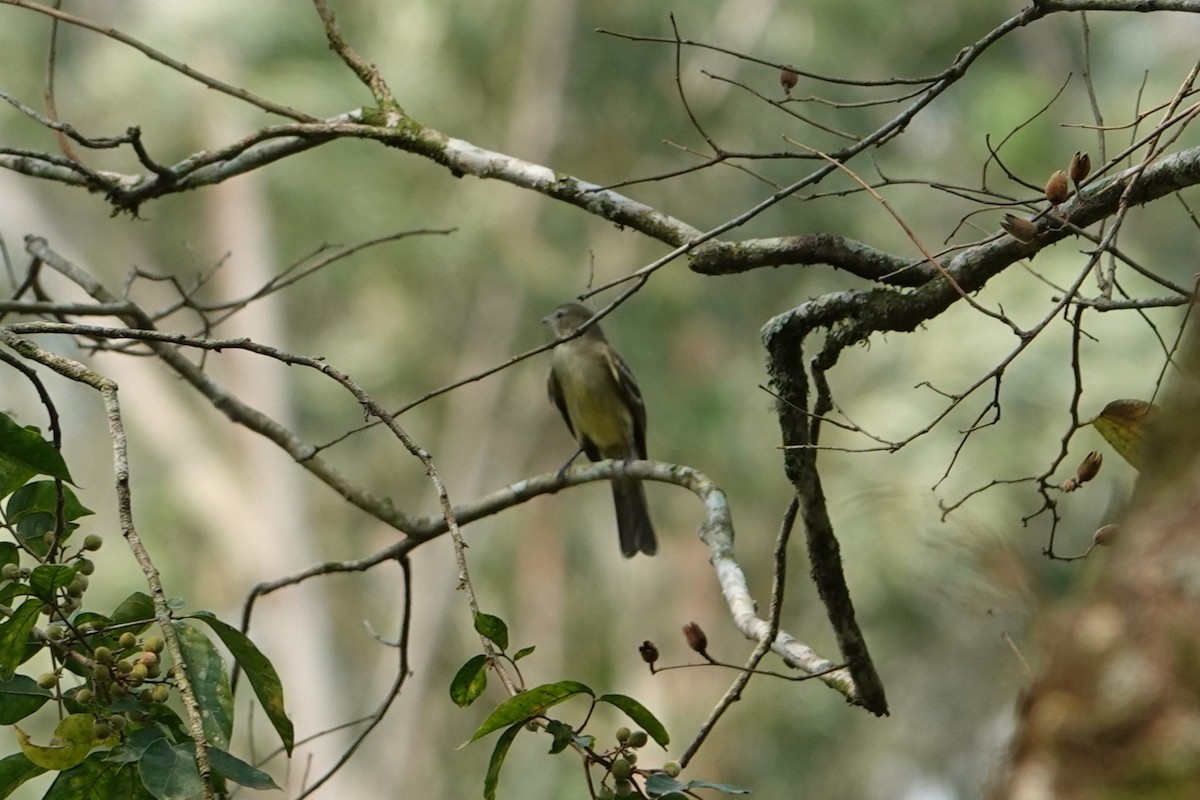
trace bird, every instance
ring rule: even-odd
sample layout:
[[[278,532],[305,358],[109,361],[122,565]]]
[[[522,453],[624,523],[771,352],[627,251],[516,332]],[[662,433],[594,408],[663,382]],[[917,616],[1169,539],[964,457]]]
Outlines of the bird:
[[[646,410],[640,390],[626,362],[607,341],[599,325],[593,324],[576,337],[559,343],[553,348],[547,384],[549,395],[581,449],[591,461],[606,459],[646,459]],[[639,553],[653,556],[657,551],[657,543],[642,482],[634,477],[622,476],[611,480],[621,552],[627,558]],[[543,319],[557,339],[571,335],[592,318],[593,312],[581,303],[565,303]]]

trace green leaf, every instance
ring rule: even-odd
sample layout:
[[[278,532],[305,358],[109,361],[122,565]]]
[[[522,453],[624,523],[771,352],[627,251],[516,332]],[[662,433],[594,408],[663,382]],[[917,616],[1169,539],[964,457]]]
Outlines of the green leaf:
[[[5,483],[15,481],[22,472],[27,475],[14,486],[0,485],[6,490],[2,496],[6,495],[33,475],[42,474],[72,483],[68,469],[59,451],[43,438],[39,430],[34,426],[21,427],[9,416],[0,413],[0,460],[5,466],[4,472]]]
[[[65,524],[62,538],[64,542],[78,526],[74,521],[95,513],[81,504],[70,487],[55,481],[44,480],[27,483],[13,492],[7,503],[6,512],[9,524],[15,526],[19,539],[37,555],[44,556],[49,545],[41,539],[45,534],[54,531],[57,525],[58,490],[62,486],[63,496],[63,517]]]
[[[639,702],[632,698],[621,694],[605,694],[598,698],[598,702],[604,702],[614,706],[623,712],[640,727],[644,729],[659,745],[665,749],[669,743],[669,735],[662,723],[647,709]]]
[[[208,753],[210,762],[214,770],[226,779],[247,788],[259,790],[274,789],[280,789],[270,775],[254,767],[226,751],[216,747],[208,747]]]
[[[145,750],[137,766],[143,785],[157,800],[192,800],[203,793],[203,784],[193,756],[194,747],[191,741],[173,746],[164,738],[156,741]]]
[[[43,603],[35,598],[30,598],[23,602],[9,618],[0,624],[0,680],[8,680],[13,677],[16,667],[24,661],[27,656],[27,644],[30,638],[30,633],[35,625]]]
[[[190,617],[207,623],[221,639],[243,670],[264,710],[281,739],[289,756],[294,745],[294,730],[285,708],[282,684],[272,664],[243,633],[221,621],[209,612],[200,611]]]
[[[106,753],[98,751],[92,753],[80,764],[59,774],[59,775],[41,800],[154,800],[146,790],[135,766],[111,763],[106,760]]]
[[[509,639],[507,626],[499,617],[481,612],[474,616],[474,627],[477,632],[491,641],[502,651],[507,650]]]
[[[36,567],[32,570],[29,581],[29,585],[34,595],[44,602],[53,602],[57,590],[65,587],[71,583],[75,576],[78,567],[64,564],[44,564]]]
[[[498,783],[500,771],[508,751],[516,736],[522,728],[522,724],[515,724],[507,729],[499,738],[491,756],[484,784],[484,800],[494,800]]]
[[[520,693],[506,700],[489,715],[464,746],[494,731],[517,722],[523,722],[576,695],[583,694],[594,696],[594,692],[587,686],[574,681],[563,681],[551,684],[544,684]]]
[[[749,789],[733,785],[714,783],[702,780],[691,780],[686,785],[686,789],[712,789],[727,794],[750,794]]]
[[[51,692],[38,686],[35,680],[25,675],[15,675],[9,680],[0,683],[0,724],[7,725],[17,722],[35,712],[53,696]]]
[[[645,784],[646,793],[653,797],[663,797],[667,796],[671,793],[676,793],[681,792],[687,788],[685,784],[666,774],[661,772],[656,772],[647,777]]]
[[[119,605],[113,612],[110,618],[111,624],[125,626],[134,623],[143,623],[143,625],[123,628],[136,634],[140,634],[149,628],[155,617],[155,609],[153,601],[149,596],[141,592],[134,592]]]
[[[64,770],[81,763],[97,741],[93,737],[94,720],[91,714],[74,714],[64,717],[56,726],[52,743],[47,745],[36,745],[20,727],[13,726],[23,753],[35,764],[50,770]]]
[[[43,512],[53,515],[57,512],[59,483],[50,480],[28,482],[12,493],[6,507],[9,524],[19,522],[22,515],[37,512]],[[95,513],[82,505],[69,486],[63,485],[64,502],[63,507],[64,519],[69,522]]]
[[[528,646],[517,651],[515,655],[512,658],[514,662],[522,659],[533,653],[535,650],[535,646]]]
[[[548,754],[556,754],[563,751],[571,742],[575,740],[575,731],[571,726],[558,720],[551,720],[547,725],[546,731],[554,738]]]
[[[7,798],[23,783],[44,773],[45,769],[34,764],[22,753],[16,753],[0,760],[0,798]]]
[[[126,737],[125,741],[121,744],[109,751],[106,760],[115,763],[134,763],[138,761],[149,747],[159,740],[166,738],[161,730],[153,727],[139,727]],[[169,745],[171,740],[167,740]]]
[[[180,621],[175,627],[178,635],[187,674],[202,712],[202,723],[206,741],[218,747],[228,747],[233,727],[233,698],[225,663],[223,658],[207,635],[197,627]]]
[[[11,542],[0,542],[0,566],[10,563],[19,565],[20,555],[19,549],[15,543]]]
[[[487,655],[481,654],[473,657],[460,668],[452,680],[450,687],[450,695],[453,702],[461,708],[467,707],[479,697],[486,687],[487,683],[486,669],[489,661]]]

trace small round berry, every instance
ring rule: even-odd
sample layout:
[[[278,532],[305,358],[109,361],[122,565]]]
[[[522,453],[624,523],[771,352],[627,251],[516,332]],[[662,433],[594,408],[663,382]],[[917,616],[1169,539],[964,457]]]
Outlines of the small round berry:
[[[642,730],[637,730],[632,732],[629,738],[629,744],[631,747],[638,748],[645,746],[648,741],[648,734]]]
[[[87,687],[83,687],[76,691],[74,695],[74,700],[78,703],[84,705],[90,704],[94,697],[93,691]]]
[[[103,543],[103,538],[97,534],[90,534],[85,537],[83,544],[83,550],[95,551],[100,549]]]
[[[99,722],[93,725],[93,738],[99,740],[107,740],[113,733],[113,729],[108,723]]]
[[[53,689],[58,683],[58,674],[51,672],[44,673],[37,678],[37,682],[38,686],[44,689]]]
[[[7,580],[12,580],[16,578],[20,571],[20,568],[18,564],[9,562],[11,563],[5,563],[0,569],[0,579]]]
[[[164,648],[164,641],[162,637],[157,635],[151,635],[153,636],[146,637],[143,643],[143,647],[145,651],[156,653],[160,653]]]
[[[614,778],[618,780],[628,779],[632,774],[633,769],[631,764],[627,759],[622,757],[614,760],[611,767],[611,772]]]
[[[89,576],[95,572],[95,565],[93,561],[87,558],[83,558],[78,561],[78,573],[87,576]]]
[[[614,786],[614,791],[617,797],[627,797],[633,793],[633,786],[632,781],[625,779],[627,780],[616,780]]]
[[[127,631],[121,634],[119,638],[118,643],[121,648],[126,650],[134,648],[137,643],[137,638],[135,634]]]
[[[669,776],[673,778],[678,776],[681,772],[681,765],[676,761],[668,761],[663,766],[663,771]]]
[[[113,655],[111,649],[105,646],[99,646],[93,651],[93,656],[96,661],[101,664],[108,664],[112,662]]]
[[[623,745],[627,742],[631,734],[629,727],[621,727],[617,729],[615,736],[618,743]]]

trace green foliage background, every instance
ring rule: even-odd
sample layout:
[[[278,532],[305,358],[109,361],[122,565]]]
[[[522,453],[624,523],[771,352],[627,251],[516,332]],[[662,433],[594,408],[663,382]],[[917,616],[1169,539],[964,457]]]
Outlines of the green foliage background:
[[[393,408],[543,340],[539,316],[586,286],[621,276],[665,252],[663,246],[507,184],[455,178],[430,162],[365,143],[334,143],[208,190],[152,202],[137,219],[112,215],[98,196],[0,173],[0,231],[20,265],[20,238],[40,234],[117,289],[133,265],[188,282],[226,261],[200,295],[211,300],[243,295],[322,243],[350,243],[402,229],[455,227],[453,235],[412,238],[363,253],[236,317],[220,331],[328,359]],[[755,680],[685,775],[752,787],[758,797],[972,798],[1001,762],[1014,703],[1036,644],[1028,621],[1045,598],[1086,582],[1091,565],[1049,565],[1039,558],[1045,527],[1020,524],[1038,500],[1022,488],[988,492],[942,522],[937,504],[994,479],[1039,472],[1058,449],[1070,386],[1067,328],[1042,339],[1003,381],[1004,421],[974,438],[935,493],[958,439],[990,395],[970,401],[934,433],[894,455],[831,453],[821,456],[851,590],[891,699],[892,717],[874,720],[820,685]],[[675,94],[672,46],[622,40],[595,29],[669,37],[671,9],[684,36],[822,73],[872,79],[933,74],[1018,7],[1016,3],[726,2],[588,4],[555,0],[338,4],[346,38],[381,68],[407,112],[445,133],[604,185],[696,163],[679,147],[703,148]],[[669,726],[676,755],[734,676],[706,668],[648,677],[635,649],[644,638],[657,642],[668,664],[689,660],[679,626],[692,619],[706,627],[714,654],[736,662],[751,650],[730,625],[695,530],[701,516],[693,497],[670,487],[649,488],[663,553],[626,562],[617,553],[607,486],[549,496],[467,528],[473,574],[487,610],[508,620],[516,646],[538,645],[522,665],[530,685],[568,678],[638,698]],[[266,445],[231,427],[155,365],[103,354],[94,363],[121,384],[130,427],[138,524],[172,592],[234,621],[249,587],[323,560],[361,557],[394,539]],[[719,481],[732,497],[740,557],[763,604],[770,586],[769,551],[788,498],[757,330],[769,317],[820,293],[861,283],[829,269],[789,267],[722,278],[699,277],[675,262],[605,324],[646,394],[651,457],[695,466]],[[1067,124],[1091,123],[1078,20],[1059,15],[1008,38],[874,160],[886,175],[976,185],[987,148],[1044,106],[1072,73],[1061,99],[1004,147],[1005,164],[1035,185],[1078,150],[1096,151],[1096,134]],[[326,796],[375,797],[380,792],[466,797],[480,791],[489,747],[454,748],[479,725],[479,711],[454,708],[446,691],[451,675],[478,648],[445,539],[418,551],[412,679],[389,717]],[[306,3],[221,1],[198,4],[126,3],[79,9],[219,78],[317,115],[335,115],[371,99],[327,48],[315,13]],[[264,601],[250,633],[281,670],[299,739],[371,712],[395,671],[396,657],[370,634],[394,638],[399,616],[398,572],[385,567],[366,577],[340,577]],[[140,124],[151,152],[166,163],[234,139],[271,120],[88,31],[59,32],[58,113],[83,132],[104,136]],[[418,407],[400,421],[433,455],[456,502],[559,466],[572,445],[544,394],[544,362],[530,361]],[[942,403],[920,380],[951,392],[971,383],[1016,344],[1009,333],[958,307],[915,334],[878,338],[835,371],[835,393],[856,423],[898,439],[929,423]],[[1198,22],[1183,15],[1097,15],[1092,18],[1092,73],[1107,121],[1126,121],[1146,73],[1142,108],[1166,100],[1193,60]],[[840,142],[781,115],[704,70],[779,97],[776,71],[690,48],[682,52],[683,84],[705,128],[730,150],[785,150],[781,134],[830,150]],[[322,443],[360,422],[360,408],[326,380],[238,354],[210,356],[209,369],[235,391]],[[1117,396],[1148,396],[1162,362],[1152,330],[1129,314],[1091,317],[1085,414]],[[915,256],[906,236],[870,197],[786,201],[735,232],[740,237],[828,231]],[[770,186],[727,166],[624,190],[703,229],[718,224],[771,193]],[[340,469],[409,510],[437,508],[419,463],[376,429],[330,451]],[[96,398],[54,381],[64,409],[68,458],[101,525],[113,522],[103,421]],[[0,12],[4,88],[34,106],[41,95],[48,26],[42,17],[5,6]],[[1187,284],[1195,268],[1195,232],[1177,206],[1143,211],[1121,245]],[[500,783],[500,796],[583,796],[577,764],[519,737]],[[1133,473],[1114,458],[1094,484],[1063,501],[1065,549],[1080,551],[1126,495]],[[929,246],[937,247],[972,205],[922,187],[895,186],[885,194]],[[796,538],[784,627],[831,657],[837,656]],[[1016,268],[990,285],[982,298],[1029,325],[1041,315],[1053,290]],[[8,144],[52,149],[47,133],[7,108],[0,127]],[[26,424],[45,424],[27,387],[5,378],[0,403]],[[141,585],[132,561],[110,546],[103,565],[115,598]],[[803,109],[836,127],[867,130],[894,111]],[[1065,243],[1032,266],[1055,280],[1075,269],[1078,249]],[[780,184],[798,178],[806,163],[754,161],[754,172]],[[802,80],[795,93],[858,101],[861,91]],[[997,228],[1000,213],[979,215],[953,241],[969,241]],[[135,172],[127,153],[88,152],[92,165]],[[139,283],[134,295],[148,306],[171,302],[167,285]],[[313,746],[320,766],[348,740],[343,730]],[[287,774],[273,761],[275,777],[303,784],[303,752]],[[616,715],[592,719],[597,737],[623,723]],[[852,186],[839,175],[816,188],[824,194]],[[863,440],[831,433],[826,443],[862,447]],[[1168,332],[1176,314],[1153,317]],[[1080,435],[1081,453],[1102,443]]]

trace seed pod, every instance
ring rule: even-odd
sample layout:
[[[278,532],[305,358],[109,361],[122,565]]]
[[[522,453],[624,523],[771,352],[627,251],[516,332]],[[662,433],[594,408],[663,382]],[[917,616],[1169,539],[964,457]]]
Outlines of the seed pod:
[[[698,624],[694,622],[689,622],[683,628],[684,635],[690,648],[702,655],[707,656],[707,639],[705,634]]]
[[[797,84],[799,76],[795,71],[787,67],[780,69],[779,77],[779,81],[786,94],[790,96],[791,91]]]
[[[639,652],[644,662],[652,666],[655,664],[659,657],[659,653],[658,649],[653,642],[646,640],[639,647]]]
[[[1095,477],[1098,473],[1102,464],[1102,455],[1096,451],[1091,451],[1080,464],[1077,470],[1077,479],[1080,484],[1085,483]]]
[[[1045,187],[1045,196],[1052,206],[1056,206],[1066,201],[1070,194],[1067,175],[1063,170],[1056,170],[1050,177]]]
[[[1077,190],[1083,181],[1091,171],[1091,163],[1089,154],[1081,151],[1076,151],[1071,160],[1068,171],[1070,178],[1075,185]]]
[[[1030,220],[1015,216],[1007,213],[1000,224],[1003,230],[1004,230],[1015,239],[1023,243],[1030,243],[1038,234],[1038,225]]]

